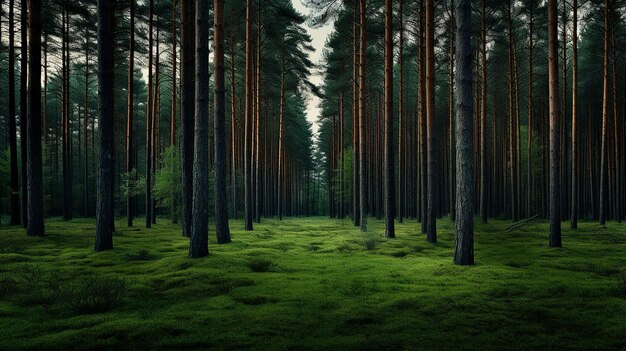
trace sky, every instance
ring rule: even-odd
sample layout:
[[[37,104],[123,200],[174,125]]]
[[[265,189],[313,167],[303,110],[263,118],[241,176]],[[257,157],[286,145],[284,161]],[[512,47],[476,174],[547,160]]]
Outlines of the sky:
[[[316,50],[308,55],[313,64],[318,64],[322,63],[322,57],[327,37],[331,32],[333,28],[333,24],[330,20],[326,25],[318,28],[312,28],[305,24],[305,26],[312,38],[312,45]],[[320,114],[319,103],[320,105],[320,99],[312,95],[307,98],[307,120],[313,124],[313,131],[316,136],[319,129],[317,121]],[[308,15],[310,11],[302,2],[302,0],[292,0],[294,8],[304,15]],[[320,87],[322,83],[322,76],[316,69],[313,73],[310,79],[313,84]]]

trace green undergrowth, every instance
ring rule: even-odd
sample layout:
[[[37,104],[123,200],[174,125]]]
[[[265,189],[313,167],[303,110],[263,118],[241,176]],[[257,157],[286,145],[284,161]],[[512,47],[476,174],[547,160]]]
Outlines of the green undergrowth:
[[[384,222],[370,221],[370,234],[362,235],[349,221],[320,218],[293,218],[282,221],[266,219],[251,232],[245,232],[241,221],[231,221],[233,243],[217,246],[211,233],[209,258],[188,259],[188,239],[182,237],[180,229],[163,219],[151,229],[126,227],[118,220],[113,251],[98,253],[93,251],[95,223],[90,219],[67,222],[55,219],[48,220],[46,238],[28,238],[21,228],[0,226],[0,350],[25,349],[119,349],[400,350],[555,350],[624,349],[626,345],[626,225],[611,223],[605,227],[583,222],[575,232],[563,225],[563,249],[547,248],[547,224],[538,223],[509,232],[503,231],[510,223],[501,220],[477,226],[475,251],[477,263],[474,267],[453,266],[453,223],[446,219],[439,221],[439,243],[429,245],[411,220],[397,226],[397,239],[383,239]]]

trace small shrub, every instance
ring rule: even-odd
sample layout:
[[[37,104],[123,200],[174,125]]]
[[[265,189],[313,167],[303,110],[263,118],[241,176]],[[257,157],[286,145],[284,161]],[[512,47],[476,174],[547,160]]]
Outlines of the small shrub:
[[[126,283],[123,279],[100,277],[90,277],[79,281],[67,290],[66,301],[75,312],[80,313],[99,313],[108,311],[120,303],[126,294]]]
[[[365,249],[369,251],[373,250],[377,248],[380,242],[380,238],[379,235],[372,231],[367,231],[369,232],[363,232],[361,235],[362,242]]]
[[[248,264],[249,268],[254,272],[267,272],[270,268],[272,265],[272,261],[268,259],[259,258],[249,261]]]
[[[402,258],[408,255],[408,252],[401,250],[402,251],[397,251],[391,254],[393,257],[398,258]]]

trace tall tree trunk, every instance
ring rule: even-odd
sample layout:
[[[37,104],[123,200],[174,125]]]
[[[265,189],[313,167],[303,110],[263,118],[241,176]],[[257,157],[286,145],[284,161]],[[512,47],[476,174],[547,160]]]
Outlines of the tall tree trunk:
[[[27,17],[27,0],[21,0],[21,10],[20,21],[21,25],[20,32],[21,37],[20,58],[20,132],[21,154],[22,206],[21,212],[22,218],[22,225],[27,228],[28,214],[28,203],[27,180],[27,104],[27,77],[28,63],[27,59],[28,55],[27,48],[28,44],[27,39],[27,30],[28,26]]]
[[[153,150],[152,145],[153,141],[152,138],[153,134],[152,131],[154,115],[153,110],[153,101],[154,97],[153,92],[153,28],[154,0],[149,0],[148,7],[149,16],[148,35],[148,91],[146,121],[146,197],[145,210],[146,214],[145,223],[146,228],[151,228],[152,224],[152,200],[152,180],[152,166]]]
[[[257,223],[261,223],[262,200],[261,195],[261,157],[260,149],[261,141],[260,137],[261,115],[261,71],[262,49],[262,45],[261,32],[262,28],[261,23],[261,2],[259,0],[257,4],[257,38],[256,61],[256,77],[255,81],[256,85],[256,92],[255,96],[256,100],[255,121],[255,151],[254,155],[255,159],[255,207],[255,220]]]
[[[367,219],[368,211],[367,205],[366,171],[366,143],[365,139],[366,123],[365,91],[366,79],[366,69],[365,65],[366,53],[366,0],[359,0],[360,4],[359,23],[360,21],[360,46],[359,50],[360,54],[359,93],[359,177],[359,186],[360,228],[362,232],[367,232]]]
[[[130,227],[133,225],[133,198],[131,190],[133,179],[131,173],[133,169],[132,140],[132,124],[134,101],[133,103],[134,93],[134,44],[135,16],[135,0],[130,0],[130,25],[129,54],[129,58],[127,98],[127,109],[126,132],[126,162],[127,184],[127,191],[129,192],[127,195],[127,226]]]
[[[517,133],[515,89],[516,84],[515,75],[514,53],[513,30],[512,9],[513,5],[512,0],[510,0],[508,6],[507,18],[508,26],[508,44],[509,66],[509,125],[509,170],[511,178],[510,181],[510,194],[511,216],[514,222],[519,219],[518,196],[517,188],[518,184],[517,174],[517,141],[516,137]]]
[[[285,105],[285,69],[284,38],[283,36],[281,47],[281,71],[280,94],[279,126],[278,145],[278,174],[277,197],[277,202],[278,216],[279,220],[282,220],[284,208],[283,209],[284,189],[283,187],[284,183],[284,121]],[[328,203],[331,207],[332,210],[332,203]]]
[[[449,37],[449,130],[448,137],[449,141],[448,166],[448,175],[447,179],[448,183],[448,207],[451,219],[454,220],[456,215],[454,208],[456,200],[455,199],[455,160],[455,149],[454,120],[454,68],[454,41],[455,27],[454,7],[453,0],[450,1]]]
[[[599,221],[600,225],[604,225],[606,221],[608,200],[608,186],[607,182],[608,178],[608,151],[607,147],[608,137],[608,67],[608,50],[609,40],[608,36],[609,26],[609,0],[605,0],[604,17],[604,48],[603,71],[603,96],[602,115],[601,148],[600,177],[599,200]]]
[[[113,215],[113,207],[114,177],[113,173],[115,140],[114,135],[114,25],[115,18],[114,11],[114,2],[106,0],[98,0],[98,83],[99,89],[98,100],[99,117],[98,124],[98,156],[97,179],[96,228],[95,250],[100,251],[112,249]]]
[[[88,209],[90,208],[89,201],[89,177],[88,168],[89,170],[88,162],[89,158],[88,155],[89,150],[88,139],[88,128],[89,94],[89,76],[90,71],[89,62],[89,47],[88,45],[90,38],[88,29],[86,30],[85,37],[85,66],[84,99],[84,114],[83,131],[84,153],[83,167],[84,189],[84,215],[89,216],[91,211]],[[44,87],[44,95],[46,89]]]
[[[215,156],[215,213],[217,244],[229,243],[231,240],[228,219],[227,206],[226,142],[225,99],[225,70],[224,59],[225,55],[224,44],[224,0],[214,0],[214,66],[215,74],[214,78],[215,94],[214,100],[215,106],[214,112]]]
[[[399,50],[398,66],[399,76],[398,117],[399,121],[398,136],[398,171],[399,175],[398,180],[398,219],[399,223],[403,223],[403,218],[405,210],[404,194],[405,180],[405,161],[406,157],[405,152],[404,128],[406,128],[403,123],[404,119],[404,112],[403,108],[404,96],[404,90],[403,51],[404,47],[403,0],[399,0],[399,43],[398,52]]]
[[[436,221],[436,214],[439,194],[437,173],[438,169],[438,137],[435,128],[435,71],[434,34],[435,30],[434,13],[434,0],[426,0],[426,42],[425,47],[426,61],[426,97],[427,145],[427,176],[428,180],[427,189],[427,241],[434,243],[437,241]]]
[[[487,190],[488,185],[487,176],[488,171],[487,152],[487,120],[487,106],[487,58],[486,53],[487,49],[486,30],[486,0],[482,0],[481,25],[481,40],[482,48],[481,52],[482,58],[482,73],[481,96],[480,136],[480,216],[483,224],[487,223],[487,219],[488,215],[487,210],[487,203],[488,199]],[[495,143],[495,139],[491,141]]]
[[[62,38],[63,43],[62,48],[62,59],[63,73],[62,77],[63,95],[62,101],[63,127],[63,220],[71,220],[73,216],[72,179],[72,158],[71,154],[72,136],[72,132],[70,122],[70,80],[69,31],[69,23],[70,17],[68,11],[66,1],[63,2]]]
[[[170,147],[174,147],[176,144],[176,126],[177,104],[177,36],[177,1],[173,0],[172,3],[172,55],[172,87],[170,119],[170,128],[169,143]],[[172,191],[171,216],[171,220],[174,225],[178,223],[177,209],[178,203],[178,195],[175,190]]]
[[[425,10],[424,1],[420,0],[419,5],[419,21],[418,36],[419,40],[418,47],[418,74],[419,78],[418,97],[419,128],[420,158],[420,177],[421,181],[420,206],[421,212],[420,216],[421,224],[421,230],[423,234],[427,234],[428,222],[428,200],[428,153],[427,132],[426,109],[426,65],[425,25]]]
[[[235,66],[235,40],[234,36],[235,30],[231,28],[230,53],[230,73],[231,95],[231,171],[232,202],[233,217],[237,219],[237,161],[238,140],[237,127],[236,100],[236,89]],[[231,10],[231,18],[234,17]]]
[[[41,106],[41,34],[42,30],[41,23],[41,0],[30,0],[28,12],[29,20],[29,49],[30,57],[28,63],[29,74],[28,85],[28,128],[27,132],[28,148],[27,166],[28,214],[27,232],[28,236],[44,236],[44,230],[43,182],[42,155]]]
[[[8,73],[8,91],[9,137],[10,155],[11,177],[11,184],[10,188],[11,194],[11,225],[19,225],[21,221],[20,193],[19,184],[17,152],[17,129],[16,116],[15,93],[15,46],[14,42],[15,38],[14,11],[14,0],[9,0],[9,24],[8,28],[9,34]]]
[[[208,15],[209,9],[208,0],[196,0],[196,55],[195,70],[196,74],[195,85],[195,120],[193,178],[193,191],[192,222],[190,239],[189,256],[195,258],[208,256],[208,194],[209,190],[208,119],[209,99],[208,44],[209,36]]]
[[[252,0],[247,0],[246,9],[246,74],[245,113],[245,127],[244,162],[245,160],[244,174],[245,182],[244,186],[245,198],[245,230],[249,231],[253,229],[253,203],[252,194],[253,190],[252,185],[252,148],[253,118],[253,64],[252,23],[253,19],[252,6]]]
[[[385,236],[388,238],[395,238],[395,229],[394,225],[395,211],[395,177],[394,173],[395,165],[394,163],[393,132],[394,125],[393,120],[393,24],[393,11],[392,0],[386,0],[385,5],[385,71],[384,84],[385,96],[384,119],[385,126],[384,129],[384,164],[385,174],[384,178],[385,198],[385,213],[386,219]]]
[[[181,108],[182,130],[181,150],[182,156],[182,175],[183,231],[183,236],[189,236],[191,232],[192,216],[192,203],[194,140],[194,115],[195,111],[194,102],[195,96],[194,77],[195,53],[194,49],[195,41],[195,28],[194,24],[195,16],[194,1],[190,0],[181,0],[182,23],[181,38],[182,45],[181,56],[182,65],[181,72],[181,83],[182,87],[181,96]]]
[[[557,0],[548,0],[548,38],[549,60],[549,80],[550,136],[549,140],[550,148],[550,197],[549,201],[550,205],[549,218],[549,243],[550,247],[561,247],[561,227],[560,218],[561,214],[560,207],[560,197],[559,150],[560,134],[559,107],[558,70],[558,38],[557,29],[558,25],[557,18]]]
[[[473,239],[474,179],[473,160],[473,104],[472,81],[472,59],[471,36],[472,31],[471,6],[471,0],[456,0],[456,79],[457,97],[456,128],[456,191],[458,196],[456,204],[456,218],[455,225],[456,233],[454,263],[460,265],[470,265],[474,264]]]
[[[528,94],[527,99],[528,109],[527,113],[528,123],[527,154],[527,214],[529,217],[533,215],[532,211],[534,210],[534,186],[533,163],[532,153],[533,143],[534,114],[533,107],[533,72],[534,62],[533,58],[534,52],[534,40],[533,36],[534,30],[534,0],[530,0],[529,27],[529,44],[528,48],[529,52],[528,65]]]
[[[151,126],[150,130],[151,134],[150,138],[151,142],[151,156],[150,160],[151,164],[151,172],[150,176],[153,180],[159,163],[157,162],[160,151],[160,74],[160,37],[159,39],[160,31],[159,25],[156,29],[156,51],[154,59],[155,59],[154,78],[152,98],[153,108],[152,106]],[[156,206],[154,197],[151,198],[150,206],[151,220],[152,224],[156,224]],[[158,24],[158,17],[156,21]]]
[[[613,124],[614,148],[613,166],[614,170],[614,180],[615,178],[613,193],[615,197],[615,206],[614,217],[620,224],[622,216],[621,211],[622,193],[621,184],[622,180],[621,173],[621,166],[620,159],[621,161],[620,148],[620,126],[618,113],[617,80],[616,62],[617,58],[616,33],[616,26],[612,26],[611,30],[612,44],[612,77],[613,109]]]
[[[578,25],[578,5],[577,0],[573,0],[572,7],[573,11],[572,50],[573,48],[572,65],[572,140],[571,157],[572,161],[571,168],[571,211],[570,216],[571,220],[570,224],[572,229],[577,229],[578,213],[578,193],[579,189],[578,174],[578,159],[577,140],[578,136],[577,125],[578,121],[577,112],[577,96],[578,74],[578,35],[577,31]]]
[[[353,12],[353,107],[352,130],[352,149],[353,153],[352,158],[353,175],[352,173],[353,191],[353,222],[354,226],[360,226],[360,197],[359,193],[360,189],[359,180],[359,127],[359,111],[358,107],[359,101],[359,81],[358,76],[359,72],[358,37],[357,31],[361,31],[357,21],[358,14],[356,0],[352,3],[354,7]]]

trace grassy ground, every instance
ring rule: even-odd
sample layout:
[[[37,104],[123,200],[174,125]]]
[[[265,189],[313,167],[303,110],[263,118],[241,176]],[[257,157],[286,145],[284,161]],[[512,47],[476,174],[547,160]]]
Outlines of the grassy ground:
[[[478,226],[476,236],[476,266],[462,267],[452,265],[453,242],[451,221],[440,221],[440,243],[433,245],[426,243],[413,222],[398,225],[398,239],[382,240],[383,222],[371,221],[371,225],[380,242],[373,250],[365,250],[364,239],[349,222],[319,218],[266,220],[252,232],[244,232],[241,221],[232,221],[233,244],[217,246],[211,237],[210,257],[194,260],[187,257],[188,242],[177,227],[162,222],[152,229],[128,228],[118,221],[113,252],[93,253],[94,220],[48,221],[46,238],[28,238],[20,228],[0,227],[0,349],[183,349],[370,350],[428,349],[485,350],[626,349],[626,225],[611,223],[606,227],[584,222],[576,232],[564,228],[564,249],[547,248],[547,224],[538,224],[505,233],[506,221]]]

